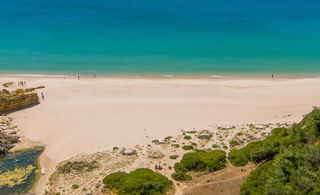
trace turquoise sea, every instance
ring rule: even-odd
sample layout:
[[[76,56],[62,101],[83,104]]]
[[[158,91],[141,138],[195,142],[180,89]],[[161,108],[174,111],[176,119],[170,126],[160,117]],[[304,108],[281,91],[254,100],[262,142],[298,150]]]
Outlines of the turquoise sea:
[[[66,0],[62,1],[42,0],[0,0],[0,73],[53,74],[85,74],[136,75],[204,75],[273,74],[305,74],[320,75],[320,0],[158,0]]]

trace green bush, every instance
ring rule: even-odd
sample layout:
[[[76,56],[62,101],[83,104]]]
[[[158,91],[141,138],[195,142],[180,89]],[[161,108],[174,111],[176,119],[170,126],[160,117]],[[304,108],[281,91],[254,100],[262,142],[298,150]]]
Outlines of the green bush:
[[[243,134],[244,133],[240,132],[235,135],[239,136],[242,136]]]
[[[192,177],[184,172],[179,171],[177,172],[176,172],[172,174],[172,178],[177,181],[188,181],[192,179]]]
[[[165,137],[164,140],[165,141],[169,141],[174,137],[170,136],[167,136],[169,137]]]
[[[169,157],[170,159],[174,160],[178,158],[178,155],[173,155]]]
[[[228,158],[231,164],[237,167],[245,166],[248,162],[248,160],[246,156],[245,155],[242,150],[231,150],[229,153]]]
[[[249,143],[247,146],[242,149],[244,153],[250,161],[257,164],[265,160],[269,160],[273,158],[275,155],[279,153],[280,145],[280,143],[284,141],[287,135],[288,130],[283,128],[273,129],[273,134],[269,137],[262,141]]]
[[[233,147],[239,145],[239,143],[235,140],[233,140],[229,142],[229,145]]]
[[[262,141],[249,144],[245,147],[242,150],[249,160],[255,163],[264,162],[261,166],[254,170],[242,185],[240,194],[244,195],[255,195],[259,194],[266,195],[268,194],[281,195],[301,194],[312,195],[320,194],[320,181],[319,177],[320,173],[320,152],[318,147],[320,140],[320,112],[319,108],[314,108],[315,109],[299,123],[294,125],[290,128],[279,128],[274,130],[271,136]]]
[[[105,184],[105,188],[110,189],[119,189],[121,186],[124,180],[127,178],[128,174],[124,172],[115,172],[117,173],[113,173],[109,175],[103,179],[103,183]]]
[[[152,171],[148,169],[138,169],[128,174],[121,172],[111,174],[104,178],[103,183],[105,184],[105,188],[112,190],[116,190],[119,195],[161,195],[165,193],[172,188],[173,183],[164,176],[158,173]]]
[[[72,189],[78,189],[79,187],[79,185],[75,184],[73,184],[72,187]]]
[[[209,152],[200,150],[195,151],[197,152],[189,153],[185,154],[180,162],[175,164],[174,167],[175,171],[177,175],[174,177],[178,178],[178,175],[182,177],[180,172],[187,173],[185,172],[194,171],[208,171],[210,172],[219,170],[225,168],[226,164],[226,154],[224,151],[218,150],[213,151]],[[185,178],[184,175],[183,178]]]
[[[183,139],[187,140],[191,140],[192,138],[192,137],[187,135],[183,137],[185,138]]]
[[[179,148],[181,146],[178,144],[173,144],[171,145],[175,148]]]
[[[213,149],[218,148],[220,147],[216,144],[215,144],[211,146],[213,147],[211,148],[215,148]]]
[[[181,148],[183,148],[183,150],[192,150],[193,148],[194,147],[189,145],[185,145]]]
[[[227,151],[228,147],[229,146],[224,145],[223,148],[224,149],[226,149]]]
[[[158,144],[159,144],[160,141],[156,139],[151,141],[153,142],[151,143]]]
[[[193,142],[192,141],[191,146],[196,147],[197,145],[197,144]]]

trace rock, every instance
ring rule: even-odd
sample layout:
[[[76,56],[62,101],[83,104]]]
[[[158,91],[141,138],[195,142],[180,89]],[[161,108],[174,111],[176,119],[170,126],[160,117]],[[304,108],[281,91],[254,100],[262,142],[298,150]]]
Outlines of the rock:
[[[17,132],[13,130],[14,131],[10,131],[9,134],[13,135],[17,134]]]
[[[15,146],[13,145],[19,142],[19,137],[11,135],[8,135],[2,132],[0,132],[0,157],[1,157],[7,154],[11,148],[12,149]]]
[[[7,88],[14,84],[13,82],[6,82],[8,83],[4,83],[3,86]]]
[[[45,88],[45,86],[38,86],[37,89],[41,89]]]
[[[132,149],[129,149],[123,148],[120,153],[123,155],[130,156],[131,155],[135,155],[136,154],[136,150]]]
[[[147,150],[148,156],[149,158],[158,159],[162,158],[164,156],[160,151],[153,148],[148,148]]]
[[[44,175],[46,174],[46,170],[43,166],[41,169],[41,174]]]
[[[233,126],[229,125],[222,125],[218,126],[219,129],[224,130],[230,130],[234,128]]]
[[[211,132],[207,130],[202,130],[204,131],[199,132],[197,136],[199,139],[210,139],[212,137],[212,133]]]
[[[0,92],[0,113],[2,113],[2,114],[16,110],[22,109],[39,103],[39,98],[37,94],[35,93],[29,93],[22,89],[18,89],[15,91],[9,92],[8,90],[4,89],[1,91]]]
[[[259,125],[254,125],[254,128],[258,129],[262,130],[260,129],[265,129],[265,126],[261,125],[257,124]]]

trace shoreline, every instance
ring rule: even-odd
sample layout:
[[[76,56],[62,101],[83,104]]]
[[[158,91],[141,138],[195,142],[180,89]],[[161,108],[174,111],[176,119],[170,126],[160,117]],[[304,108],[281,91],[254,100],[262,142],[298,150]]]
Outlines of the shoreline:
[[[271,79],[271,75],[275,75],[275,79],[315,79],[320,78],[320,73],[260,73],[221,73],[203,74],[199,73],[193,74],[137,74],[113,74],[103,73],[101,74],[97,74],[97,78],[106,79],[106,78],[115,79],[208,79],[212,80],[219,79]],[[4,77],[11,78],[9,77],[34,78],[77,78],[78,75],[82,78],[93,78],[94,73],[77,74],[75,73],[40,73],[36,74],[28,73],[0,73],[0,77]]]

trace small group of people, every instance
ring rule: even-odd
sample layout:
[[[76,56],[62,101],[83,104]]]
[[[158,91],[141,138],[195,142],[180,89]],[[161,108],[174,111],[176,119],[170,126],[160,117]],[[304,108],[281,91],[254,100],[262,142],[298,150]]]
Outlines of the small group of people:
[[[19,81],[18,84],[18,86],[27,86],[26,81]]]
[[[160,163],[158,166],[156,163],[155,168],[155,170],[162,170],[164,168],[162,167],[161,167]]]

